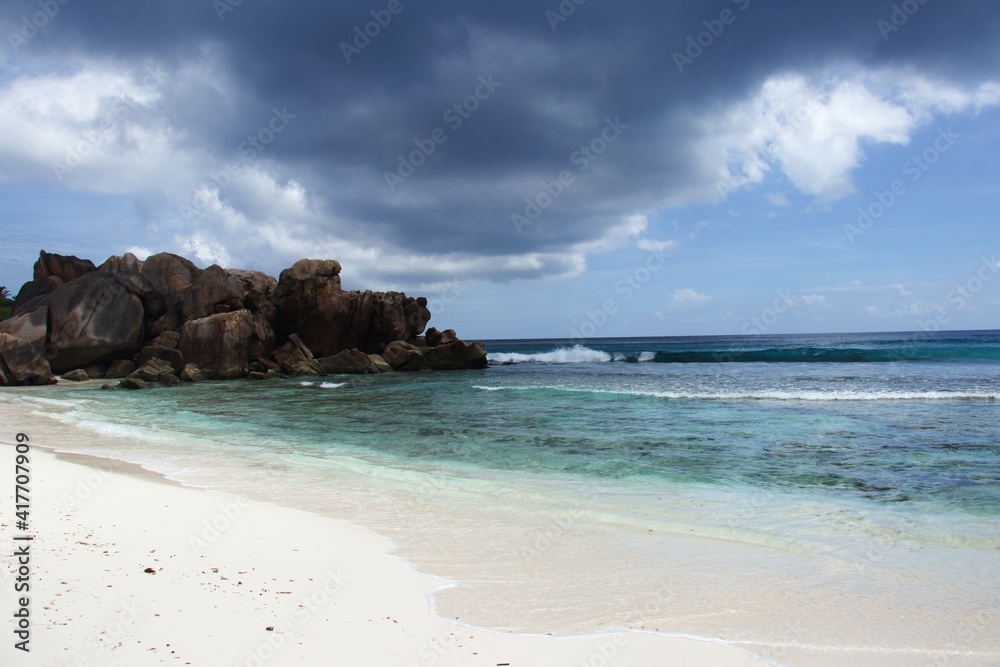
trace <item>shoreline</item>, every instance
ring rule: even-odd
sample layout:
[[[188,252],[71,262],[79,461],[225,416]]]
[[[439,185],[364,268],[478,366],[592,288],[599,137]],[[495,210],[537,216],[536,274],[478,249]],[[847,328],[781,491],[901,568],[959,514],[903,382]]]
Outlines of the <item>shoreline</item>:
[[[414,564],[394,554],[392,540],[348,521],[187,485],[133,463],[42,445],[57,423],[23,407],[11,416],[12,432],[0,438],[11,455],[14,435],[23,423],[43,437],[31,436],[32,532],[37,532],[32,579],[32,658],[9,664],[71,664],[81,659],[88,664],[197,664],[208,656],[226,664],[255,665],[254,654],[265,664],[319,664],[335,653],[358,664],[415,665],[510,665],[599,664],[613,658],[629,665],[661,664],[666,657],[688,665],[758,666],[779,664],[754,657],[749,651],[711,639],[636,631],[565,637],[500,633],[449,621],[433,615],[433,592],[455,584],[419,572]],[[127,582],[135,591],[132,603],[115,600],[117,582]],[[210,619],[226,646],[198,637]],[[335,600],[307,616],[309,596]],[[23,654],[8,641],[0,653],[15,661]],[[336,554],[341,570],[321,567],[330,554]],[[98,534],[107,549],[89,548]],[[103,641],[120,628],[115,646]],[[145,607],[153,610],[145,616],[128,611]],[[58,557],[58,574],[53,574],[53,557]],[[346,581],[333,583],[339,570]],[[213,523],[218,536],[208,541]],[[172,577],[164,588],[162,573]],[[104,622],[108,608],[117,610]],[[157,574],[142,572],[153,565]],[[301,602],[292,608],[285,600]]]

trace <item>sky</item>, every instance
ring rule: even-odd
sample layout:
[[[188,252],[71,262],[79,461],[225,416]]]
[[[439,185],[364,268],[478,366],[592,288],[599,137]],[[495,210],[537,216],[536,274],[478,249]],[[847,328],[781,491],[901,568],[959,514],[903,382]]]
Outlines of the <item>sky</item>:
[[[318,0],[5,0],[0,17],[0,283],[17,293],[40,249],[102,261],[110,255],[175,252],[207,265],[278,272],[304,257],[338,259],[346,289],[398,290],[428,297],[434,325],[473,338],[665,336],[1000,328],[1000,179],[1000,4],[991,0],[819,1],[691,0],[322,1]]]

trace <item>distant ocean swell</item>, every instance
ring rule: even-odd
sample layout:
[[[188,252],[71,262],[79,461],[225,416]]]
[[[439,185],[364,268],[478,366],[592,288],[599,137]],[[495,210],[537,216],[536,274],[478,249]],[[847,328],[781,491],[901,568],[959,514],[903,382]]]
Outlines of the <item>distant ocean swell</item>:
[[[875,363],[913,361],[938,361],[963,360],[1000,361],[1000,347],[948,347],[930,348],[900,347],[875,349],[806,347],[745,350],[635,351],[601,350],[578,345],[545,352],[531,353],[503,352],[489,354],[492,363],[604,363],[609,362],[704,363]]]
[[[685,400],[744,401],[748,400],[795,401],[874,401],[897,400],[940,400],[995,401],[998,397],[997,393],[985,392],[917,391],[897,391],[885,390],[877,391],[851,390],[843,391],[795,390],[791,391],[771,390],[748,391],[696,392],[661,391],[637,389],[596,389],[577,387],[553,386],[495,386],[473,385],[476,390],[492,392],[504,391],[535,392],[566,392],[661,398],[668,399]]]

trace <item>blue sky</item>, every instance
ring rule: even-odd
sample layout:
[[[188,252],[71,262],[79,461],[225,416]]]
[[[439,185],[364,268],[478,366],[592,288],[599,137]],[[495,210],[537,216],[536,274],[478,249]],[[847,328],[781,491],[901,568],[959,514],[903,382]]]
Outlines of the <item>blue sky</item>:
[[[340,259],[346,288],[396,289],[429,297],[435,327],[454,327],[466,338],[618,336],[1000,328],[1000,196],[995,157],[1000,151],[1000,10],[995,3],[765,3],[761,1],[582,3],[569,15],[555,2],[408,4],[372,3],[260,2],[219,6],[183,0],[166,10],[155,2],[64,4],[42,22],[38,3],[13,1],[0,15],[0,283],[17,291],[40,249],[102,260],[112,254],[171,251],[198,262],[277,272],[303,256]]]

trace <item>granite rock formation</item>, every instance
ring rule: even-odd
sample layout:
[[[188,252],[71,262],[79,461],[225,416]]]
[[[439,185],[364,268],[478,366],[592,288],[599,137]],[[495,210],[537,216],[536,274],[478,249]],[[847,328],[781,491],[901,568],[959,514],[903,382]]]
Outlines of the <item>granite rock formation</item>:
[[[184,257],[164,252],[142,260],[131,254],[110,257],[97,267],[89,260],[42,251],[34,267],[33,280],[22,286],[15,301],[12,318],[0,324],[0,384],[41,384],[55,381],[54,372],[78,379],[103,377],[130,380],[122,386],[139,387],[250,377],[257,379],[303,375],[348,374],[486,368],[484,345],[460,341],[453,330],[424,330],[431,317],[426,300],[396,292],[344,291],[341,287],[341,264],[334,260],[302,259],[275,278],[261,272],[212,266],[202,269]]]

